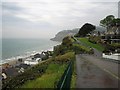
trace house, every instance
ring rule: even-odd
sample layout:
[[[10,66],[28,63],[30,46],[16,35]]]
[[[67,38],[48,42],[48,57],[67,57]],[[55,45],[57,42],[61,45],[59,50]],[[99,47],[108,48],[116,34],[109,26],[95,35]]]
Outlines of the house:
[[[22,68],[26,69],[31,66],[26,64],[25,64],[21,64],[14,67],[19,69]]]
[[[34,58],[41,58],[41,54],[38,53],[34,55]]]
[[[20,62],[23,62],[23,58],[18,58],[19,63]]]
[[[25,64],[22,64],[15,66],[16,70],[17,68],[19,73],[23,73],[25,70],[26,69],[30,67],[30,65]]]
[[[48,53],[47,52],[43,52],[40,54],[38,53],[34,55],[34,59],[39,58],[43,59],[41,60],[47,59]]]
[[[101,39],[109,43],[120,43],[120,23],[116,23],[116,25],[115,26],[111,26],[105,34],[105,35],[100,36],[103,38]]]
[[[4,73],[2,73],[2,78],[1,79],[3,80],[7,78],[7,75]]]
[[[113,53],[109,54],[107,54],[103,53],[102,56],[104,58],[112,59],[116,60],[120,60],[120,54],[118,53],[111,54]]]
[[[13,67],[8,67],[10,68],[2,69],[2,73],[4,78],[11,77],[18,75],[17,69]]]
[[[41,62],[41,58],[27,58],[24,62],[24,64],[31,65],[35,65],[39,63],[40,60]]]
[[[93,31],[91,32],[87,35],[94,36],[100,36],[100,33],[102,32],[98,31]]]
[[[115,23],[115,25],[110,25],[110,26],[105,35],[100,37],[102,37],[102,41],[103,40],[108,43],[110,44],[115,43],[120,43],[120,23]],[[103,55],[103,58],[107,58],[116,60],[120,60],[120,50],[118,46],[118,48],[114,48],[114,46],[111,51],[110,49],[107,53],[103,53],[102,57]]]
[[[21,69],[17,72],[22,73],[26,70],[24,68],[19,68]]]
[[[43,58],[47,55],[45,54],[47,53],[43,52],[40,54],[38,53],[34,55],[34,58]]]

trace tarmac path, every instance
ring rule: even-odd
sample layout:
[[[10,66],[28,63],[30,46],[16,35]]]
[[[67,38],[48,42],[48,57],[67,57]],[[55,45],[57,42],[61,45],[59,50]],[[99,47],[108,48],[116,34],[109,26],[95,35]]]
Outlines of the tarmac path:
[[[76,88],[118,88],[118,83],[119,79],[118,74],[118,64],[116,63],[111,62],[102,60],[97,57],[91,55],[85,54],[79,54],[81,55],[76,55],[76,67],[77,75]]]

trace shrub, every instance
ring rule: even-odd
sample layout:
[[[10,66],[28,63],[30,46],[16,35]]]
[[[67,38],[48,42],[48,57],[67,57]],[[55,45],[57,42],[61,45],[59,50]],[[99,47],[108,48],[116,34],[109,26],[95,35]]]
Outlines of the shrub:
[[[69,52],[63,55],[60,55],[54,58],[56,59],[53,60],[58,61],[62,63],[67,62],[74,59],[75,55],[74,52]]]
[[[94,44],[96,44],[96,41],[92,39],[89,39],[88,41]]]
[[[65,36],[67,37],[63,38],[62,43],[62,45],[68,47],[69,49],[72,45],[73,40],[72,39],[70,36]]]
[[[74,50],[76,54],[85,53],[92,53],[92,50],[91,49],[86,47],[79,44],[74,44],[73,47],[73,52]]]
[[[90,36],[89,38],[89,42],[96,44],[102,44],[104,42],[102,41],[100,36]]]
[[[67,48],[62,45],[56,45],[58,46],[54,46],[54,54],[55,56],[59,55],[63,55],[67,49]]]
[[[114,43],[110,44],[112,47],[116,48],[120,48],[120,43]]]
[[[58,56],[56,55],[62,55],[69,51],[73,50],[72,49],[73,43],[74,41],[70,36],[66,36],[68,37],[63,38],[62,43],[61,45],[54,46],[54,55]]]
[[[102,52],[107,53],[113,52],[114,53],[116,49],[118,53],[119,52],[120,46],[120,44],[118,43],[113,43],[111,44],[106,44],[105,48],[106,49]]]

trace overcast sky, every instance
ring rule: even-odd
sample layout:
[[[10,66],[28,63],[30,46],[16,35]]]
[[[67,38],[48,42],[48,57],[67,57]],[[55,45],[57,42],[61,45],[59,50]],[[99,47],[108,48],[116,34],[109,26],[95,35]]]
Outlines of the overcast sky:
[[[58,32],[62,30],[77,28],[81,27],[83,24],[87,22],[92,24],[95,25],[99,25],[99,21],[108,15],[113,15],[116,17],[118,17],[118,1],[120,0],[114,0],[114,2],[111,1],[113,0],[102,0],[104,1],[98,0],[83,0],[85,1],[80,0],[74,1],[76,0],[29,0],[29,2],[24,0],[20,0],[19,2],[16,0],[5,0],[1,2],[2,10],[2,15],[1,13],[2,19],[2,34],[3,38],[49,38],[54,37],[54,35]]]

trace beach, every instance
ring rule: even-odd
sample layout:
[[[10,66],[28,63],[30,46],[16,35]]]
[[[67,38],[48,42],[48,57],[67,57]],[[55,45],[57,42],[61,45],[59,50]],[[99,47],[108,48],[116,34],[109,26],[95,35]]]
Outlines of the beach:
[[[20,58],[26,58],[30,56],[30,55],[34,55],[36,53],[41,53],[42,51],[53,50],[53,47],[58,44],[60,43],[58,42],[52,41],[49,39],[2,39],[2,49],[1,47],[2,51],[2,56],[1,60],[0,65],[7,63],[9,63],[11,65],[17,64],[18,62],[17,60]]]
[[[58,45],[59,44],[61,43],[59,42],[52,41],[48,39],[3,39],[2,46],[1,50],[2,56],[0,64],[1,74],[0,78],[1,80],[5,80],[7,78],[16,76],[21,73],[22,73],[27,69],[32,67],[33,66],[42,62],[50,57],[50,52],[48,51],[53,51],[54,46]]]
[[[10,60],[12,60],[18,57],[18,58],[21,57],[25,57],[30,55],[31,54],[36,53],[34,52],[39,52],[51,49],[54,46],[60,43],[53,41],[52,41],[48,39],[43,39],[39,38],[41,39],[2,39],[2,49],[1,47],[2,51],[1,49],[2,53],[1,51],[2,55],[2,58],[0,58],[2,61],[2,63],[7,62]]]
[[[52,51],[53,51],[53,48],[50,48],[46,50],[43,50],[40,52],[31,51],[33,52],[28,54],[27,55],[14,57],[10,59],[8,59],[4,62],[0,64],[0,68],[1,66],[3,70],[4,69],[9,67],[13,67],[22,63],[24,63],[24,62],[26,59],[32,57],[30,56],[34,56],[34,55],[39,53],[39,54],[43,52]],[[22,59],[22,62],[19,61],[19,59]]]

